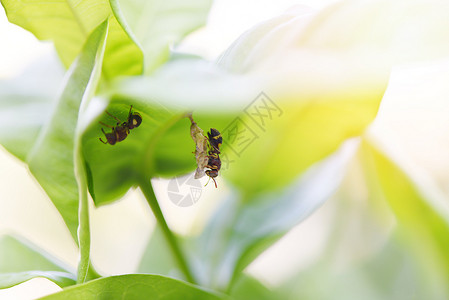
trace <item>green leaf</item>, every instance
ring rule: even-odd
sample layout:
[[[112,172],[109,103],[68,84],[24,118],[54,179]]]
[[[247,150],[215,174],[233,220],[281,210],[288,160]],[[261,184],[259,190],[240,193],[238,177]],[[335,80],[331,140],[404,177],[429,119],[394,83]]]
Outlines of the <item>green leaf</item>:
[[[48,279],[56,284],[61,287],[65,287],[70,286],[76,284],[75,276],[70,273],[54,271],[24,271],[26,272],[10,273],[0,273],[0,288],[8,288],[19,284],[34,278],[40,277]]]
[[[341,151],[350,151],[345,154],[341,153],[325,161],[308,172],[299,180],[285,191],[266,195],[257,201],[243,204],[238,202],[238,196],[233,193],[217,210],[216,214],[212,217],[199,238],[182,238],[181,243],[189,252],[189,260],[194,268],[194,275],[202,285],[223,290],[239,280],[245,267],[295,225],[303,220],[319,207],[334,193],[345,173],[347,162],[353,152],[347,148]],[[139,272],[150,273],[157,273],[173,276],[180,276],[179,269],[172,257],[167,254],[169,250],[167,243],[162,237],[160,230],[156,228],[147,247],[139,267]]]
[[[90,225],[89,215],[88,188],[87,178],[88,174],[86,170],[85,163],[82,154],[81,148],[80,135],[77,135],[75,146],[75,155],[74,162],[75,174],[78,186],[79,200],[79,220],[78,235],[80,250],[80,257],[78,265],[77,278],[77,283],[83,283],[89,280],[99,277],[90,265],[90,250],[91,246]]]
[[[59,261],[41,249],[27,241],[8,235],[3,235],[0,239],[0,273],[6,273],[19,272],[31,270],[56,271],[70,271],[68,267],[63,263]]]
[[[141,51],[119,24],[113,15],[108,0],[91,0],[79,2],[68,0],[47,1],[37,0],[26,1],[2,0],[1,2],[5,9],[9,21],[31,32],[40,40],[52,40],[61,59],[65,66],[69,67],[81,51],[84,44],[94,29],[107,19],[109,19],[109,32],[103,68],[105,77],[112,78],[121,75],[133,75],[142,73],[143,63],[143,55]]]
[[[218,122],[210,126],[218,129],[223,135],[222,160],[233,161],[232,167],[222,169],[222,175],[230,181],[246,195],[244,201],[248,201],[254,195],[280,188],[290,183],[310,166],[332,154],[346,139],[360,135],[375,117],[388,80],[388,73],[350,67],[353,65],[335,64],[332,57],[311,57],[319,67],[308,70],[301,66],[292,73],[286,62],[276,75],[248,73],[242,74],[230,73],[222,67],[198,60],[180,60],[169,63],[151,77],[129,78],[118,83],[116,94],[141,99],[156,99],[168,107],[185,107],[187,111],[194,110],[194,116],[209,114],[223,114],[227,122]],[[319,89],[308,80],[300,81],[295,85],[290,81],[283,78],[302,78],[308,76],[319,77],[326,89]],[[197,121],[201,128],[208,130],[206,125]],[[348,76],[336,77],[340,72]],[[318,71],[330,68],[332,72]]]
[[[138,269],[138,273],[148,273],[159,274],[177,278],[182,279],[177,269],[176,264],[168,246],[160,226],[156,225],[151,236],[145,251],[140,262]]]
[[[185,36],[205,23],[212,1],[208,0],[183,1],[177,0],[111,0],[111,6],[117,18],[124,28],[129,27],[144,52],[145,58],[145,74],[149,74],[158,67],[168,60],[170,53],[170,47],[181,40]],[[122,18],[117,16],[123,14]]]
[[[350,92],[344,93],[348,99],[318,100],[306,104],[293,102],[286,98],[281,102],[274,102],[282,109],[282,115],[263,130],[248,117],[238,117],[259,93],[260,82],[256,77],[232,74],[198,60],[185,60],[170,63],[150,77],[125,79],[118,84],[117,97],[152,101],[156,99],[168,107],[185,107],[187,111],[194,109],[194,117],[199,126],[206,130],[211,127],[217,128],[223,133],[224,141],[222,156],[222,175],[231,179],[238,178],[235,183],[245,195],[245,204],[231,199],[207,227],[206,231],[190,252],[196,268],[194,275],[206,286],[226,289],[229,282],[238,277],[243,269],[259,254],[327,199],[338,184],[344,166],[328,178],[329,184],[319,183],[327,188],[304,202],[297,200],[295,184],[283,192],[279,189],[298,177],[298,173],[302,172],[337,149],[345,139],[361,133],[375,115],[384,86],[379,94],[367,95],[365,100],[357,99],[361,94]],[[229,163],[229,156],[240,141],[232,140],[230,126],[241,119],[257,130],[260,142],[252,144],[241,153],[241,158],[234,156]],[[184,128],[178,138],[166,136],[172,141],[170,147],[160,147],[161,151],[180,154],[169,156],[175,161],[186,154],[186,149],[194,150],[194,146],[187,134],[190,123],[186,119]],[[105,168],[123,157],[118,155],[104,160],[98,167]],[[119,183],[118,176],[121,172],[117,172],[117,176],[111,176],[110,191]],[[212,118],[217,111],[222,113],[222,119],[202,119],[207,114]],[[194,167],[194,157],[189,153],[186,159],[190,159],[192,171]],[[289,215],[284,224],[279,221],[284,213]],[[264,230],[258,228],[266,219],[267,224]],[[265,197],[257,192],[271,190]],[[125,115],[127,110],[123,107],[120,114]],[[298,146],[300,140],[306,141],[304,145]],[[105,158],[104,152],[96,155]],[[317,126],[319,133],[312,131]],[[302,193],[297,197],[308,197]],[[136,146],[129,145],[129,151]],[[279,161],[270,162],[273,157]],[[98,143],[92,136],[91,141]],[[361,115],[355,116],[355,110]],[[176,89],[169,88],[176,85]]]
[[[383,241],[380,249],[371,248],[360,257],[361,250],[360,245],[354,246],[354,237],[358,242],[361,238],[376,239],[379,233],[379,227],[373,226],[366,218],[379,218],[378,212],[368,212],[368,207],[361,208],[359,203],[350,204],[345,202],[338,213],[340,221],[332,224],[331,235],[335,242],[328,243],[322,255],[318,256],[313,264],[301,269],[294,275],[276,287],[275,291],[283,295],[277,299],[308,299],[331,300],[360,299],[371,299],[400,300],[412,297],[419,299],[443,299],[447,298],[442,290],[436,290],[427,283],[426,274],[422,273],[408,246],[402,242],[398,230],[394,230],[387,241]],[[370,227],[367,237],[354,236],[353,230],[354,225],[358,227]],[[350,213],[346,214],[347,209],[353,213],[360,212],[362,216],[358,222],[347,222]],[[363,230],[358,234],[366,235],[367,231]],[[375,199],[377,206],[379,199]],[[345,228],[333,229],[343,226]],[[351,235],[351,239],[346,238]]]
[[[303,99],[306,103],[288,103],[280,97],[267,100],[270,96],[262,95],[251,104],[247,111],[255,114],[250,116],[242,116],[222,131],[223,141],[231,150],[226,151],[227,159],[235,163],[222,174],[244,193],[244,201],[252,201],[253,195],[257,195],[280,188],[292,182],[298,175],[302,173],[315,163],[324,159],[337,150],[345,140],[360,135],[375,117],[384,87],[376,92],[372,91],[355,95],[350,91],[334,95],[333,99],[329,99],[324,95],[315,95],[323,99]]]
[[[219,80],[227,78],[221,74],[212,79],[209,86],[202,91],[192,90],[187,83],[177,83],[179,79],[171,76],[182,71],[185,75],[191,66],[199,67],[196,63],[182,61],[178,64],[167,66],[150,77],[140,77],[127,79],[118,83],[117,91],[115,91],[106,110],[111,114],[122,121],[126,121],[132,104],[134,111],[140,113],[142,117],[142,123],[138,128],[132,129],[126,139],[114,145],[106,145],[99,141],[99,137],[105,140],[102,128],[107,132],[112,131],[100,124],[100,121],[111,126],[115,125],[117,121],[105,113],[99,115],[97,119],[92,122],[83,137],[83,151],[91,173],[93,185],[89,188],[97,205],[107,203],[115,200],[126,193],[129,188],[138,184],[140,176],[161,176],[165,177],[179,175],[195,169],[195,157],[192,153],[195,149],[195,145],[190,136],[190,122],[185,114],[191,110],[192,106],[186,103],[182,105],[171,102],[166,103],[164,96],[171,97],[172,86],[177,85],[176,93],[185,92],[186,97],[193,97],[200,92],[212,98],[217,92],[213,86],[223,89],[225,85]],[[217,127],[223,127],[233,119],[233,113],[225,111],[211,112],[207,111],[194,113],[195,118],[204,128]],[[232,91],[231,95],[238,95],[237,91]],[[201,75],[206,76],[204,71]],[[242,98],[236,97],[237,101]]]
[[[78,284],[89,280],[100,277],[93,268],[90,263],[90,251],[91,245],[90,228],[89,211],[88,188],[92,183],[90,169],[83,156],[82,147],[82,135],[87,126],[79,119],[76,129],[74,147],[74,167],[75,175],[78,187],[79,203],[79,221],[78,234],[80,249],[80,258],[78,266],[77,279]],[[80,113],[87,114],[86,109],[88,102],[92,96],[99,82],[101,74],[101,68],[105,51],[105,41],[108,31],[108,23],[106,22],[98,27],[89,38],[88,43],[91,40],[97,43],[95,63],[91,73],[89,84],[86,88],[80,107]]]
[[[59,92],[59,87],[62,82],[64,73],[63,69],[55,54],[42,57],[26,68],[22,74],[16,78],[0,80],[0,128],[0,144],[24,162],[35,141],[41,128],[51,115],[51,107]]]
[[[0,288],[7,288],[16,285],[33,278],[38,277],[43,277],[51,280],[62,287],[75,284],[75,277],[72,271],[63,263],[59,261],[43,250],[32,244],[26,241],[17,239],[11,236],[5,235],[0,238]]]
[[[360,68],[360,63],[374,58],[375,54],[352,55],[329,48],[325,51],[316,52],[314,46],[307,43],[307,36],[316,32],[319,37],[334,28],[327,28],[326,18],[319,14],[292,13],[283,15],[258,25],[241,36],[219,59],[218,64],[225,69],[249,77],[257,74],[264,81],[262,93],[251,102],[247,102],[242,117],[223,130],[223,144],[227,143],[232,151],[228,151],[229,160],[236,161],[228,171],[223,173],[231,182],[245,193],[247,201],[254,195],[279,188],[289,183],[313,164],[330,155],[347,139],[361,135],[376,116],[383,95],[387,85],[390,65],[386,64],[364,64]],[[330,10],[339,9],[337,5]],[[319,42],[326,43],[327,39]]]
[[[86,299],[84,300],[95,299],[141,299],[145,298],[162,300],[180,299],[204,300],[209,299],[223,299],[223,296],[184,282],[166,277],[155,275],[141,275],[132,274],[128,275],[115,276],[102,278],[83,284],[68,288],[58,293],[41,298],[46,300],[57,299]]]
[[[361,135],[375,117],[389,78],[390,70],[394,63],[446,56],[449,49],[449,42],[440,38],[443,34],[441,30],[449,25],[447,16],[448,4],[437,0],[430,5],[425,1],[410,2],[372,1],[358,3],[350,1],[339,2],[319,11],[304,10],[300,11],[291,10],[280,16],[259,24],[242,35],[219,59],[218,64],[227,70],[241,75],[252,76],[256,74],[264,81],[263,90],[273,103],[266,101],[253,102],[244,110],[246,116],[237,127],[233,124],[223,136],[223,141],[238,140],[229,144],[235,150],[235,165],[223,175],[249,195],[275,189],[291,181],[310,166],[336,150],[345,139]],[[422,11],[419,18],[412,11]],[[244,132],[237,139],[235,132]],[[397,11],[403,12],[398,18]]]
[[[271,300],[282,299],[279,294],[271,290],[265,286],[260,282],[254,278],[245,274],[236,284],[233,288],[230,293],[233,299],[238,300],[254,299],[265,300]]]
[[[164,234],[173,255],[180,269],[183,273],[187,281],[191,283],[195,283],[196,282],[188,263],[186,259],[184,251],[180,248],[178,240],[172,231],[171,231],[166,222],[158,201],[155,195],[151,182],[147,181],[149,177],[142,176],[139,185],[156,219],[158,224],[161,228]]]
[[[294,226],[306,218],[326,201],[337,189],[346,172],[347,163],[352,157],[358,144],[354,141],[350,141],[335,154],[311,168],[287,188],[262,195],[250,202],[241,202],[235,194],[231,195],[216,212],[205,227],[205,230],[200,237],[191,241],[190,254],[195,263],[197,276],[203,285],[221,289],[230,289],[241,275],[243,270],[260,254],[270,246]]]
[[[202,59],[186,58],[180,58],[166,64],[150,76],[144,76],[125,78],[116,82],[113,92],[117,97],[138,99],[149,102],[156,102],[168,108],[175,108],[190,111],[194,111],[193,115],[195,119],[197,114],[205,115],[209,114],[233,116],[227,122],[219,125],[226,126],[239,114],[243,113],[245,108],[263,89],[265,82],[256,76],[244,75],[231,73],[216,65]],[[198,125],[205,128],[204,124]]]
[[[133,96],[117,92],[113,97],[105,113],[101,115],[98,123],[94,121],[83,136],[83,148],[89,172],[90,180],[89,188],[96,204],[100,205],[115,200],[122,195],[133,185],[138,185],[143,192],[158,221],[162,228],[174,256],[181,270],[189,282],[195,282],[188,265],[174,235],[167,226],[149,182],[152,177],[176,175],[195,169],[195,157],[192,152],[196,147],[190,136],[190,121],[187,117],[188,108],[183,109],[177,105],[166,106],[155,97],[150,94],[146,94],[141,97],[135,94]],[[101,143],[106,139],[101,130],[104,126],[108,131],[114,130],[106,128],[126,122],[131,110],[131,105],[133,111],[139,113],[142,118],[142,123],[138,128],[132,129],[123,141],[112,145]],[[204,120],[204,125],[214,123],[214,125],[223,124],[223,120],[229,120],[229,115],[223,114],[205,115],[197,115],[199,120]],[[173,80],[173,78],[164,83],[167,88]],[[139,83],[145,81],[137,79]]]
[[[449,212],[445,204],[435,194],[426,189],[415,179],[410,174],[397,160],[393,160],[394,156],[391,152],[387,155],[370,140],[365,140],[362,147],[361,158],[364,165],[367,178],[371,184],[372,194],[377,195],[381,199],[385,199],[395,214],[402,237],[410,250],[416,257],[425,275],[426,284],[436,291],[441,291],[444,295],[448,295],[449,271],[449,260],[447,256],[449,249],[449,241],[447,237],[449,233]]]
[[[163,170],[174,165],[173,161],[166,165],[159,163],[155,165],[154,153],[150,155],[147,167],[144,162],[146,153],[151,149],[157,149],[154,144],[158,143],[158,137],[162,137],[174,125],[173,131],[182,131],[183,123],[188,127],[188,120],[182,121],[183,114],[168,110],[157,103],[148,104],[143,102],[125,99],[113,100],[106,110],[121,120],[126,121],[131,104],[133,106],[133,110],[141,114],[143,120],[141,125],[137,128],[133,129],[125,140],[114,145],[106,145],[99,141],[99,138],[106,139],[101,131],[102,125],[94,121],[83,137],[83,146],[84,156],[90,168],[93,185],[90,191],[94,198],[96,204],[103,204],[115,200],[126,192],[132,186],[137,184],[139,177],[147,172],[156,173],[155,169],[162,164]],[[186,171],[194,167],[194,162],[187,159],[188,153],[176,158],[180,164],[174,166],[177,170]],[[116,121],[106,114],[100,116],[103,123],[115,125]],[[179,145],[183,145],[189,138],[187,130],[186,138],[179,139]],[[111,129],[104,128],[107,133]],[[171,139],[176,138],[169,135]]]
[[[69,71],[68,79],[61,96],[49,120],[44,127],[27,157],[27,162],[33,174],[47,193],[61,214],[75,240],[78,226],[78,197],[77,184],[74,172],[74,148],[76,128],[78,124],[78,116],[83,98],[90,94],[90,90],[95,87],[95,82],[98,76],[93,75],[96,66],[101,66],[103,47],[107,30],[107,22],[104,22],[94,31],[86,43],[81,54]]]
[[[93,121],[83,137],[83,151],[91,173],[93,183],[89,188],[97,205],[110,202],[122,196],[131,187],[137,183],[141,174],[166,177],[182,174],[195,169],[195,157],[192,153],[195,149],[195,145],[190,136],[190,121],[184,115],[195,108],[194,117],[203,129],[216,128],[225,128],[241,110],[243,100],[252,98],[256,93],[256,81],[251,78],[237,78],[201,60],[181,60],[167,64],[152,76],[127,78],[118,82],[111,98],[107,111],[122,121],[126,121],[131,104],[135,112],[141,113],[143,121],[140,126],[132,130],[125,140],[112,146],[101,143],[98,138],[105,139],[99,121],[114,126],[117,121],[105,113]],[[107,133],[111,130],[104,128]]]

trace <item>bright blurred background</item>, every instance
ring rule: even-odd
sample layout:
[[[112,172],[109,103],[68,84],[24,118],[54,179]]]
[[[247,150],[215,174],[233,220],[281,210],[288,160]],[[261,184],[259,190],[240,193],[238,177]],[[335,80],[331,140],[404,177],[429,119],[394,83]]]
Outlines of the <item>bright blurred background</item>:
[[[292,230],[245,270],[271,287],[277,287],[296,274],[319,261],[326,261],[330,256],[337,267],[357,266],[365,260],[385,248],[395,225],[394,215],[381,203],[375,207],[367,200],[369,196],[363,182],[360,167],[355,163],[351,163],[346,177],[340,190],[309,218]],[[443,114],[449,113],[444,97],[435,102],[431,107],[420,104],[423,96],[438,100],[442,91],[432,91],[434,75],[449,65],[448,60],[440,60],[395,68],[377,120],[369,131],[383,145],[399,144],[390,142],[399,140],[403,148],[393,149],[391,153],[399,153],[400,161],[421,178],[424,184],[436,184],[447,196],[449,183],[446,173],[449,168],[449,161],[441,149],[449,149],[449,138],[433,129],[447,125]],[[0,233],[17,233],[76,269],[78,257],[77,248],[57,211],[38,184],[30,175],[25,165],[0,147]],[[140,191],[129,191],[123,199],[113,204],[97,208],[91,207],[92,247],[92,260],[98,272],[109,275],[134,272],[154,227],[154,219]],[[335,1],[317,0],[302,1],[286,0],[274,1],[216,0],[213,5],[206,27],[198,30],[186,38],[178,50],[194,53],[213,60],[247,29],[262,21],[278,15],[293,5],[306,5],[319,9]],[[27,65],[44,57],[56,55],[51,44],[38,41],[32,34],[15,25],[8,23],[4,11],[0,8],[0,80],[19,75]],[[199,202],[192,206],[183,208],[175,205],[167,198],[168,180],[154,180],[157,195],[170,227],[179,234],[194,235],[200,230],[205,218],[227,191],[225,183],[219,180],[220,189],[216,190],[209,184]],[[34,279],[17,286],[0,291],[0,299],[31,299],[58,291],[59,287],[46,279]],[[356,285],[369,284],[359,278],[351,280]],[[410,125],[419,118],[425,119],[415,127]],[[370,210],[377,210],[377,218],[371,216]]]

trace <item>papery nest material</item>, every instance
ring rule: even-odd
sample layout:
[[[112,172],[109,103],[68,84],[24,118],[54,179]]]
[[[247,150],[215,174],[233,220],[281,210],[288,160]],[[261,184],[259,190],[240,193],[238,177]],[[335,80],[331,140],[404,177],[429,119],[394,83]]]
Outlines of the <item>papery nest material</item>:
[[[207,151],[208,149],[207,144],[208,146],[208,140],[205,136],[203,131],[197,124],[193,119],[192,114],[189,114],[188,116],[191,122],[190,133],[192,138],[195,143],[196,147],[195,152],[194,151],[197,164],[197,168],[195,172],[194,179],[198,179],[204,176],[205,172],[204,170],[208,163],[208,155]]]

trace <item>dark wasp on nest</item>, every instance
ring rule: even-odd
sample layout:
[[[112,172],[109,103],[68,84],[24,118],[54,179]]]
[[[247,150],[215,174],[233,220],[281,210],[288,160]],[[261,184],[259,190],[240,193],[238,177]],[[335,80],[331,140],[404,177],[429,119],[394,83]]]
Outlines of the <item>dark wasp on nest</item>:
[[[217,188],[217,184],[215,180],[221,167],[221,161],[219,156],[220,152],[220,147],[222,143],[222,137],[220,133],[217,129],[211,128],[206,137],[203,131],[197,124],[193,119],[191,114],[188,116],[191,122],[190,132],[196,146],[195,155],[197,163],[197,167],[194,178],[198,179],[206,175],[214,180],[215,186]],[[205,168],[208,168],[208,170],[204,171]]]
[[[208,162],[206,167],[210,169],[205,171],[206,175],[213,179],[213,180],[217,189],[217,184],[215,180],[221,167],[221,161],[219,157],[220,152],[219,149],[222,143],[222,138],[221,133],[217,130],[211,127],[210,132],[207,133],[208,137],[209,145],[211,149],[208,152]]]

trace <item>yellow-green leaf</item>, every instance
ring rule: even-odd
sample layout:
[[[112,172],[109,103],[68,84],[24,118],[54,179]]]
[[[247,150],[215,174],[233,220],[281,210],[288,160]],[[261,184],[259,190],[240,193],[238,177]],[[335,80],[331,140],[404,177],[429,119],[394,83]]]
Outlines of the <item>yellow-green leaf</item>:
[[[108,24],[106,20],[98,26],[87,41],[80,56],[68,71],[68,80],[52,114],[48,121],[42,129],[35,143],[27,156],[27,162],[33,174],[47,193],[63,217],[73,237],[77,240],[78,216],[78,187],[74,172],[74,149],[76,130],[78,125],[80,108],[83,98],[87,101],[92,88],[95,88],[98,79],[104,48],[105,39],[107,35]]]
[[[31,32],[40,40],[52,40],[59,55],[65,66],[69,67],[80,52],[90,33],[101,23],[110,17],[110,25],[104,62],[104,74],[108,79],[121,75],[133,75],[142,73],[143,63],[143,55],[139,48],[122,28],[113,15],[108,0],[87,0],[83,1],[63,0],[49,1],[35,0],[25,1],[3,0],[1,2],[5,9],[9,21],[22,27]]]
[[[218,294],[184,282],[167,277],[155,275],[130,274],[128,275],[115,276],[102,278],[83,284],[68,288],[58,293],[42,298],[43,300],[62,299],[68,300],[73,299],[95,300],[100,299],[108,299],[112,300],[117,299],[151,299],[170,300],[174,299],[197,300],[214,300],[223,299],[224,297]]]
[[[132,33],[145,55],[145,73],[149,74],[166,61],[167,61],[170,55],[170,47],[177,43],[185,36],[205,23],[212,1],[210,0],[192,0],[188,1],[178,0],[111,0],[110,2],[115,14],[121,23],[123,27],[129,27]]]
[[[427,285],[432,286],[434,291],[440,291],[447,296],[449,280],[449,260],[447,256],[449,252],[449,216],[448,209],[445,203],[439,203],[439,199],[435,198],[431,193],[426,193],[401,166],[396,163],[369,140],[364,140],[361,151],[361,157],[371,188],[371,194],[380,196],[375,201],[386,200],[393,212],[398,222],[398,228],[402,234],[404,242],[408,244],[410,250],[415,256],[420,264]]]

